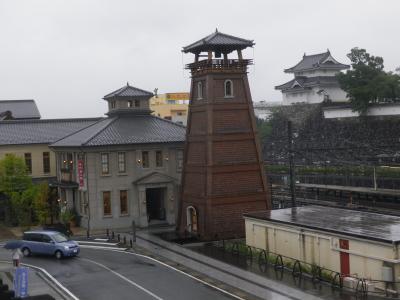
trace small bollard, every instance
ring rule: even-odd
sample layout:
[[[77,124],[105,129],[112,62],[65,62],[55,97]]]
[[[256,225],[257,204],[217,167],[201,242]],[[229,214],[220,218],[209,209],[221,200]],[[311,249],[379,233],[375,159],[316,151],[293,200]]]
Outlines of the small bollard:
[[[132,222],[132,234],[133,242],[136,242],[136,225],[134,219]]]
[[[112,240],[114,240],[115,236],[115,234],[113,230],[112,232]]]
[[[89,239],[90,235],[89,230],[87,230],[86,235],[87,239]]]
[[[133,242],[131,238],[130,241],[130,248],[133,248]]]
[[[120,234],[117,235],[118,242],[120,242]]]
[[[106,229],[106,236],[109,237],[109,229]]]
[[[124,245],[126,245],[126,236],[124,236],[123,239]]]

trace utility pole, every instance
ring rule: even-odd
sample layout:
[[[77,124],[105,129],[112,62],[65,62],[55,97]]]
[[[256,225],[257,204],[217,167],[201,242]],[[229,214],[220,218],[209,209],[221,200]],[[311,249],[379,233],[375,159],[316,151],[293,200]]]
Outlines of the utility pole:
[[[294,160],[293,143],[292,124],[290,120],[289,120],[287,124],[288,138],[288,144],[289,164],[289,171],[290,181],[291,201],[292,207],[296,207],[295,188],[295,178],[293,160]]]

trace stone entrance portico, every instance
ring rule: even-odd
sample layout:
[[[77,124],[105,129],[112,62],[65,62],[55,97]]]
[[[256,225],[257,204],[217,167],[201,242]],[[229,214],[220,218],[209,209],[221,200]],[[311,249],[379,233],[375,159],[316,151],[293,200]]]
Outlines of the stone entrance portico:
[[[175,224],[175,214],[177,199],[177,185],[178,181],[174,178],[165,174],[157,172],[153,172],[133,182],[134,186],[136,186],[138,192],[139,212],[139,222],[138,226],[142,227],[146,227],[150,224],[151,225],[152,221],[149,222],[148,214],[147,209],[147,201],[150,199],[147,199],[146,190],[160,188],[164,189],[163,202],[163,206],[165,210],[165,223],[171,225]]]

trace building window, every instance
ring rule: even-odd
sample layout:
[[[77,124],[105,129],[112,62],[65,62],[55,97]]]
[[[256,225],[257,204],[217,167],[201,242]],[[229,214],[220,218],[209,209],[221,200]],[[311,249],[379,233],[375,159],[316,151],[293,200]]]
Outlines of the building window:
[[[111,107],[113,110],[116,106],[116,101],[111,101]]]
[[[149,152],[147,151],[142,151],[142,167],[145,168],[149,168]]]
[[[203,99],[203,84],[201,81],[197,83],[197,99]]]
[[[133,105],[133,103],[130,99],[127,103],[128,108],[131,108]]]
[[[120,193],[120,214],[123,215],[127,215],[128,213],[128,199],[127,190],[121,190]]]
[[[163,157],[162,152],[163,151],[160,150],[156,151],[156,167],[162,167],[163,165]]]
[[[119,173],[125,173],[126,171],[126,165],[125,156],[125,152],[118,152],[118,169]]]
[[[177,112],[178,117],[179,116],[183,116],[183,112]]]
[[[177,172],[181,172],[183,168],[183,150],[177,150],[176,155]]]
[[[26,153],[24,154],[26,169],[28,174],[32,174],[32,158],[31,153]]]
[[[111,206],[111,193],[110,191],[106,191],[104,192],[103,193],[103,215],[106,216],[110,216],[112,215]]]
[[[135,100],[135,106],[136,108],[140,107],[140,101],[139,100]]]
[[[226,80],[224,84],[225,97],[233,97],[233,84],[231,80]]]
[[[109,154],[107,153],[102,153],[101,156],[101,168],[102,174],[109,174]]]
[[[50,153],[48,152],[43,152],[43,171],[45,174],[50,173]]]

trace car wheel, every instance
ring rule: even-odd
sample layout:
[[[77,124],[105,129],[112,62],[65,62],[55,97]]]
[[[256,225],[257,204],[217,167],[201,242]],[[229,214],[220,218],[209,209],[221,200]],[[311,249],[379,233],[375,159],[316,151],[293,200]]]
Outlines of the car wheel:
[[[30,249],[25,247],[25,248],[22,249],[22,252],[25,257],[27,257],[31,255],[31,253]]]
[[[57,259],[61,259],[63,256],[62,252],[58,250],[55,252],[55,256]]]

